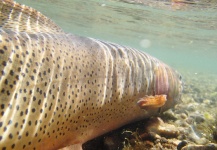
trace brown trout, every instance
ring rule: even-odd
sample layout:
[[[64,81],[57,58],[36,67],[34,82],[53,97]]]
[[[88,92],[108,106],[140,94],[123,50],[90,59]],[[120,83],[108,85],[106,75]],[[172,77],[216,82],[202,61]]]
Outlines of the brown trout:
[[[35,149],[54,150],[72,145],[70,149],[82,149],[81,145],[87,141],[107,132],[118,128],[128,123],[152,116],[173,107],[180,98],[182,87],[182,83],[180,75],[167,65],[155,58],[145,53],[132,48],[126,47],[92,38],[82,37],[66,33],[48,18],[32,8],[16,3],[11,0],[0,0],[0,150],[5,150],[14,149],[19,150],[24,149],[28,150]]]

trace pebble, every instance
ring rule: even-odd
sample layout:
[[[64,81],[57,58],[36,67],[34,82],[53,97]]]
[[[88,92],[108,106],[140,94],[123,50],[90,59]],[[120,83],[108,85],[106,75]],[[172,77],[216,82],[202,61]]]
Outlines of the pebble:
[[[194,119],[190,117],[186,119],[186,123],[191,124],[193,124],[194,120]]]
[[[171,120],[177,120],[178,118],[174,112],[170,109],[169,110],[163,113],[163,117],[168,119]]]
[[[195,122],[199,124],[200,123],[204,122],[205,120],[204,116],[202,114],[198,114],[194,113],[196,114],[191,114],[190,117],[192,117]]]
[[[184,140],[180,142],[177,147],[177,150],[181,150],[182,148],[188,144],[188,142]]]
[[[153,118],[151,119],[146,127],[146,130],[149,132],[153,132],[160,135],[164,137],[170,138],[174,137],[178,137],[179,133],[179,132],[178,128],[171,124],[165,123],[164,124],[163,120],[158,117],[157,118]]]
[[[187,119],[187,115],[185,113],[181,113],[180,116],[182,119]]]
[[[189,145],[185,146],[182,148],[180,149],[183,150],[217,150],[217,144],[213,143],[210,143],[206,145]]]
[[[212,134],[213,136],[214,141],[216,141],[217,143],[217,130],[214,130]]]

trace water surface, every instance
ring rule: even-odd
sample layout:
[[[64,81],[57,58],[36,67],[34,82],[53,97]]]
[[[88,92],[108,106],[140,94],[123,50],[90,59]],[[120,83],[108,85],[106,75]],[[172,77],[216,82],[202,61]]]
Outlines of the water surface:
[[[170,65],[184,76],[184,83],[183,100],[175,109],[177,114],[179,109],[183,109],[183,113],[187,112],[191,115],[199,114],[205,119],[204,124],[191,123],[197,133],[208,139],[212,139],[212,133],[207,131],[211,125],[215,131],[217,114],[216,110],[217,94],[217,1],[213,0],[186,0],[186,3],[173,3],[168,0],[36,0],[17,0],[17,2],[33,7],[51,19],[62,28],[65,32],[84,36],[93,37],[99,39],[133,47],[146,52]],[[192,112],[186,110],[192,106],[195,106]],[[196,130],[198,126],[200,129]],[[211,116],[210,118],[205,116]],[[174,126],[180,126],[176,124]]]
[[[217,74],[217,4],[213,1],[196,1],[192,4],[173,4],[169,1],[139,0],[132,1],[126,0],[121,1],[115,0],[43,0],[17,0],[17,2],[28,5],[36,9],[53,20],[67,32],[84,36],[93,37],[136,48],[146,52],[162,60],[180,72],[189,71],[193,73],[213,73]]]

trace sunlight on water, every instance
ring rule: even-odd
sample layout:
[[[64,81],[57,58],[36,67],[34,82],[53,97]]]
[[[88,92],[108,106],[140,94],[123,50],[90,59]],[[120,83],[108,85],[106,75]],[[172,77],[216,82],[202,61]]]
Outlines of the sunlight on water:
[[[169,1],[137,0],[133,1],[125,0],[121,1],[113,0],[104,0],[100,1],[96,0],[39,0],[35,1],[31,0],[18,0],[16,1],[35,8],[53,20],[67,32],[80,35],[101,39],[136,48],[144,51],[162,60],[181,72],[186,70],[187,71],[209,73],[217,73],[217,5],[212,1],[208,3],[205,1],[194,1],[194,4],[185,3],[183,4],[173,4]]]

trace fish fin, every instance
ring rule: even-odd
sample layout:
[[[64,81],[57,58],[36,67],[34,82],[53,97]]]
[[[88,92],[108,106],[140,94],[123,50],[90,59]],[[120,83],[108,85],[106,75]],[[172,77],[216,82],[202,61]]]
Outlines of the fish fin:
[[[41,32],[44,33],[64,33],[63,30],[50,19],[43,15],[41,13],[34,9],[30,7],[17,3],[12,0],[0,0],[0,27],[4,29],[8,29],[12,31],[19,32],[24,32],[32,34]]]
[[[144,109],[145,108],[157,108],[161,107],[166,103],[167,99],[166,95],[156,95],[154,96],[146,96],[140,99],[137,103],[138,104],[140,108]]]
[[[84,150],[82,148],[82,144],[74,144],[76,145],[72,145],[59,149],[60,150]]]

